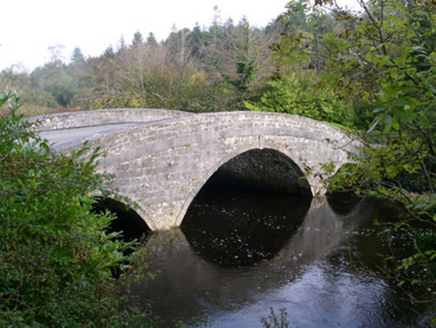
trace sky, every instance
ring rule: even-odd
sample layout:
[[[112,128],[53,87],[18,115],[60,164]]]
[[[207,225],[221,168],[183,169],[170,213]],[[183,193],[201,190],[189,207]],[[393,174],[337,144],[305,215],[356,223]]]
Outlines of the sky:
[[[13,67],[16,72],[23,71],[31,72],[35,68],[49,62],[52,57],[49,47],[57,49],[65,62],[69,62],[75,47],[79,47],[85,57],[99,56],[111,45],[115,50],[123,37],[127,45],[131,43],[134,33],[138,31],[146,38],[151,31],[158,41],[165,40],[174,27],[178,30],[186,27],[191,29],[197,24],[201,27],[209,27],[214,19],[214,7],[218,6],[221,22],[226,22],[230,17],[236,24],[245,16],[252,26],[264,27],[284,11],[288,0],[122,0],[1,0],[0,33],[0,71]]]

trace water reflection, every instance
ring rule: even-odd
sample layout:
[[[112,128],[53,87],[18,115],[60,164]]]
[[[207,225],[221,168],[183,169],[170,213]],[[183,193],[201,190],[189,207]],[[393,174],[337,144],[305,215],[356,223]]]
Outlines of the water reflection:
[[[357,272],[347,272],[347,268],[335,266],[326,261],[320,260],[306,267],[303,274],[293,281],[279,287],[257,297],[255,301],[243,308],[240,312],[247,313],[244,317],[235,313],[224,313],[219,319],[219,327],[259,327],[259,317],[267,317],[270,306],[277,311],[282,308],[286,308],[288,313],[287,320],[289,327],[385,327],[389,326],[384,320],[383,313],[386,309],[389,296],[387,286],[380,278]],[[250,318],[250,314],[256,314],[255,318]]]
[[[228,191],[220,195],[210,192],[195,199],[190,209],[185,217],[181,228],[183,233],[196,253],[208,262],[217,264],[223,267],[235,267],[256,264],[274,257],[289,240],[292,234],[302,223],[310,207],[311,198],[261,192],[241,193],[237,191]]]
[[[360,199],[351,210],[334,212],[325,197],[311,200],[293,199],[282,195],[269,199],[264,195],[262,199],[250,196],[251,202],[246,198],[235,195],[227,195],[222,199],[213,203],[203,200],[191,208],[182,230],[153,234],[148,242],[150,269],[162,271],[150,285],[144,282],[135,287],[135,292],[142,301],[152,299],[156,313],[167,320],[169,325],[179,319],[185,320],[208,312],[216,327],[261,327],[261,318],[268,316],[271,306],[277,309],[287,308],[290,326],[311,327],[315,325],[332,326],[378,326],[387,322],[385,316],[389,296],[387,284],[371,271],[361,271],[353,267],[353,261],[356,250],[346,242],[355,239],[359,228],[371,222],[377,203]],[[325,260],[338,252],[349,256],[339,260]]]

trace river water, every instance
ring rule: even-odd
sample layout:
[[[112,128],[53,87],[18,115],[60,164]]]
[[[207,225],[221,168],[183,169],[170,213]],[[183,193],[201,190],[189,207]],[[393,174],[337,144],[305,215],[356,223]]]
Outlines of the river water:
[[[293,327],[424,327],[433,313],[428,305],[413,302],[410,294],[403,291],[394,280],[388,279],[383,270],[385,259],[390,255],[388,237],[379,233],[384,229],[383,221],[393,221],[392,210],[376,200],[344,198],[304,198],[268,192],[236,192],[229,189],[200,194],[191,206],[180,229],[150,235],[145,246],[147,270],[160,272],[152,282],[143,281],[134,286],[133,292],[141,305],[152,301],[153,311],[163,319],[163,327],[172,327],[181,319],[191,327],[266,327],[276,319]]]

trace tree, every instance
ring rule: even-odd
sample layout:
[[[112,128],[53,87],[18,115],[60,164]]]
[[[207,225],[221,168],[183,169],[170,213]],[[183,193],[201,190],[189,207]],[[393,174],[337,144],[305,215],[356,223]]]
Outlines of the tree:
[[[202,49],[204,48],[203,35],[203,34],[200,27],[197,23],[189,35],[188,34],[187,40],[190,50],[191,57],[192,56],[200,59],[202,56]]]
[[[140,32],[136,32],[129,46],[122,38],[115,49],[109,47],[101,56],[85,58],[79,48],[75,48],[68,66],[62,60],[60,47],[53,47],[51,61],[33,71],[27,81],[20,76],[4,74],[4,81],[9,85],[14,85],[14,90],[22,90],[22,98],[35,107],[50,107],[60,111],[64,107],[72,107],[86,109],[95,109],[121,107],[157,107],[198,111],[215,111],[244,109],[244,100],[259,101],[263,83],[268,77],[273,66],[269,63],[270,53],[268,46],[273,37],[262,30],[250,27],[246,20],[237,25],[230,20],[222,24],[216,7],[213,26],[203,29],[197,24],[193,30],[188,29],[174,30],[165,41],[158,43],[151,32],[145,42]]]
[[[334,124],[344,129],[349,129],[353,126],[353,114],[349,109],[349,105],[344,101],[337,98],[331,88],[319,88],[320,79],[313,70],[307,70],[305,71],[289,72],[283,75],[281,79],[268,82],[260,101],[254,104],[246,103],[246,107],[251,110],[260,111],[276,112],[303,116]]]
[[[65,46],[58,44],[56,44],[56,45],[48,47],[48,50],[50,54],[50,62],[62,62],[64,58],[62,52],[65,48]]]
[[[132,48],[142,48],[144,45],[145,44],[141,33],[138,30],[134,35],[132,43]]]
[[[316,38],[311,35],[286,33],[276,47],[275,59],[282,65],[301,65],[301,62],[309,63],[315,59],[322,63],[316,71],[324,79],[324,83],[334,87],[339,97],[353,101],[357,99],[372,111],[373,122],[367,128],[367,136],[377,130],[379,147],[370,147],[364,150],[365,157],[360,158],[360,163],[341,175],[336,182],[342,186],[347,182],[359,191],[401,203],[412,216],[434,226],[436,219],[436,161],[434,143],[436,136],[435,124],[436,94],[436,50],[435,46],[436,32],[436,3],[430,1],[376,0],[360,1],[362,12],[355,13],[339,8],[329,8],[324,0],[316,1],[318,10],[307,16],[313,21],[313,16],[326,15],[334,19],[333,30]],[[398,267],[410,273],[409,278],[414,283],[425,282],[434,288],[436,281],[436,233],[425,235],[411,228],[410,233],[415,242],[415,254],[403,259],[396,259]],[[290,2],[288,11],[282,18],[286,21],[292,20],[294,12],[300,14],[301,4],[308,11],[308,1]],[[418,268],[422,268],[423,276],[419,278],[412,272]]]
[[[33,90],[37,90],[42,94],[46,94],[48,98],[46,99],[52,99],[56,103],[43,101],[39,104],[42,105],[57,107],[59,106],[68,107],[78,91],[78,84],[68,71],[67,65],[59,60],[55,60],[46,64],[42,67],[38,67],[30,74],[30,79]]]
[[[73,53],[71,57],[71,61],[73,64],[77,64],[85,62],[85,58],[80,48],[79,47],[75,47],[73,51]]]
[[[150,32],[147,38],[146,43],[149,46],[154,47],[158,45],[158,43],[153,33],[151,32]]]
[[[181,67],[190,61],[190,52],[188,48],[188,44],[187,40],[189,33],[190,35],[190,30],[186,28],[178,31],[174,30],[169,36],[165,42],[165,44],[168,48],[172,61],[179,67]]]
[[[224,26],[212,26],[210,30],[204,33],[204,44],[202,57],[205,64],[205,68],[210,72],[212,80],[218,90],[217,107],[223,110],[239,110],[244,109],[244,101],[255,101],[259,100],[263,84],[270,74],[273,67],[269,62],[270,56],[270,52],[268,48],[271,38],[261,30],[251,27],[247,20],[242,20],[236,27],[230,19]]]

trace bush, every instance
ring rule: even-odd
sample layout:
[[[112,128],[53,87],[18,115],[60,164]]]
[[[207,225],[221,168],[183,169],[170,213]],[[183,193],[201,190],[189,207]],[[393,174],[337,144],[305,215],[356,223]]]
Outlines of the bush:
[[[112,271],[127,261],[122,251],[131,245],[114,239],[117,233],[107,233],[106,229],[112,218],[107,214],[96,214],[91,212],[93,201],[91,192],[104,188],[107,181],[105,177],[95,174],[97,150],[87,159],[80,157],[86,148],[74,153],[69,157],[51,152],[49,142],[39,139],[32,131],[33,124],[16,113],[19,103],[18,97],[8,95],[0,99],[0,107],[11,101],[10,118],[1,117],[0,124],[0,327],[43,327],[47,326],[66,327],[91,327],[122,326],[124,318]]]
[[[299,74],[293,73],[289,73],[280,80],[268,82],[267,90],[263,95],[260,102],[253,104],[246,103],[246,107],[251,110],[262,111],[275,112],[298,115],[312,118],[318,120],[339,125],[344,128],[352,126],[353,119],[351,106],[343,101],[337,99],[332,90],[323,89],[318,86],[320,83],[319,79],[313,72],[299,72]]]

